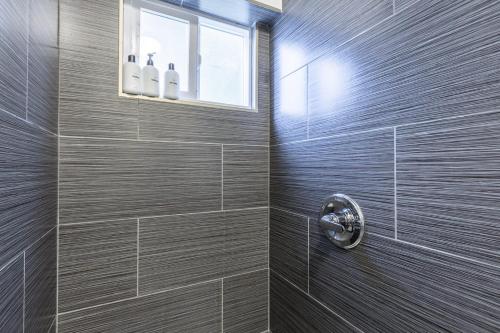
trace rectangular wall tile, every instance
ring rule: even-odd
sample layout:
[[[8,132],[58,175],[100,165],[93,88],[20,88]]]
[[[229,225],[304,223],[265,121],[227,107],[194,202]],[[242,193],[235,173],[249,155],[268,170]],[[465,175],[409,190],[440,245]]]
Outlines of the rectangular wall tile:
[[[23,259],[23,255],[20,255],[8,265],[0,269],[0,332],[19,333],[23,332],[23,297],[24,290]]]
[[[217,145],[204,145],[173,143],[163,143],[111,140],[62,138],[60,150],[60,215],[61,223],[68,223],[147,216],[152,216],[201,211],[213,211],[221,208],[221,147]]]
[[[126,298],[136,296],[137,282],[137,220],[131,218],[130,220],[108,221],[107,222],[60,226],[59,245],[59,312],[70,311],[85,307],[93,306]]]
[[[271,206],[278,208],[282,207],[290,211],[316,218],[324,198],[335,193],[342,193],[350,196],[360,204],[363,209],[368,231],[390,236],[394,236],[394,166],[393,129],[365,133],[283,145],[272,147],[271,154]]]
[[[500,74],[499,44],[497,36],[500,29],[500,1],[444,1],[422,0],[356,38],[340,48],[310,64],[309,79],[309,137],[316,138],[351,131],[370,130],[377,128],[496,110],[500,96],[500,82],[496,79]]]
[[[289,213],[276,209],[270,209],[270,268],[284,277],[306,292],[308,292],[308,218]]]
[[[268,280],[269,270],[262,270],[251,273],[228,278],[223,280],[223,312],[224,328],[223,332],[233,333],[262,333],[268,329]]]
[[[308,119],[307,79],[308,71],[306,66],[292,73],[281,79],[277,78],[274,82],[273,88],[274,88],[273,94],[274,98],[271,127],[271,142],[277,144],[292,141],[307,139],[308,131],[307,125]]]
[[[26,251],[25,274],[25,332],[34,332],[47,333],[55,320],[56,312],[57,250],[57,230],[55,228],[33,245]]]
[[[500,112],[488,114],[466,117],[398,128],[397,137],[398,230],[398,235],[400,239],[497,265],[500,260],[500,209],[498,205],[500,198],[500,170],[497,163],[500,158]]]
[[[29,19],[28,85],[28,89],[27,118],[31,121],[48,130],[56,134],[58,130],[58,112],[59,78],[58,22],[58,0],[46,0],[38,1],[30,0]]]
[[[133,299],[67,314],[60,314],[59,333],[99,333],[104,332],[115,333],[160,332],[217,333],[221,331],[221,282],[213,282]]]
[[[0,111],[6,111],[24,119],[26,115],[27,73],[28,14],[28,0],[5,0],[0,2],[0,74]]]
[[[224,242],[226,222],[222,213],[199,214],[185,215],[140,219],[139,284],[139,292],[142,294],[164,289],[170,289],[195,283],[221,278],[223,273],[225,259],[224,254],[225,246]]]
[[[225,239],[226,255],[226,262],[224,272],[226,276],[268,268],[269,213],[267,208],[255,209],[225,212],[224,217],[226,221],[226,235]]]
[[[3,112],[0,112],[0,162],[2,169],[0,176],[0,236],[0,267],[26,248],[56,225],[57,217],[57,138],[45,132]]]
[[[140,219],[139,290],[142,295],[160,290],[170,289],[241,273],[267,268],[268,262],[268,219],[267,208],[235,211],[179,215]]]
[[[358,332],[355,328],[348,324],[314,300],[305,293],[291,284],[275,273],[271,272],[271,292],[270,296],[271,316],[270,328],[273,333],[301,333],[305,332],[310,333],[337,332],[345,333]]]
[[[370,332],[374,329],[383,332],[412,332],[416,329],[420,332],[494,332],[500,330],[500,315],[499,292],[500,272],[498,268],[462,260],[436,252],[416,247],[370,234],[366,234],[361,245],[354,249],[347,251],[337,248],[322,234],[317,224],[311,224],[310,293],[340,315],[365,332]]]
[[[278,77],[282,77],[301,67],[325,52],[338,46],[393,14],[393,7],[392,0],[346,1],[314,0],[285,1],[284,8],[285,15],[273,26],[273,64]]]
[[[235,209],[259,207],[264,207],[268,206],[269,190],[269,148],[260,146],[243,146],[225,145],[223,148],[223,201],[224,209]]]

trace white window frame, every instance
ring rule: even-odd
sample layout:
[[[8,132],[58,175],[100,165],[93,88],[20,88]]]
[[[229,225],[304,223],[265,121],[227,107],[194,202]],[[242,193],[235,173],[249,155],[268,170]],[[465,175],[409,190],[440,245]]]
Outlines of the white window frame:
[[[141,31],[140,27],[141,9],[153,13],[157,13],[173,19],[179,19],[189,22],[190,26],[189,55],[189,77],[188,92],[180,92],[180,101],[199,102],[199,104],[231,106],[232,105],[217,102],[200,100],[200,67],[202,59],[199,53],[200,48],[199,39],[201,22],[205,21],[210,22],[209,26],[228,32],[234,27],[233,33],[240,35],[239,30],[243,29],[248,31],[248,71],[244,72],[249,74],[245,79],[245,84],[248,90],[247,95],[247,105],[233,105],[237,108],[254,109],[256,105],[257,85],[256,87],[257,59],[256,29],[215,18],[198,14],[187,9],[178,7],[167,3],[154,0],[120,0],[123,6],[122,19],[120,23],[122,27],[121,49],[121,63],[126,62],[128,54],[122,50],[129,50],[138,57],[139,64],[141,63],[140,54],[140,39]],[[128,36],[136,36],[132,39]]]

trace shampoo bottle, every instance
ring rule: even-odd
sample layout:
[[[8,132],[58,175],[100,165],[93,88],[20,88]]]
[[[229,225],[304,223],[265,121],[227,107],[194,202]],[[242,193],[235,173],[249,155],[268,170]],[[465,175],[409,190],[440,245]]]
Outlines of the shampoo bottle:
[[[153,97],[159,97],[159,71],[154,66],[153,59],[154,53],[149,53],[148,55],[149,59],[146,66],[144,67],[142,72],[143,82],[143,95]]]
[[[135,55],[128,55],[128,62],[123,64],[123,80],[122,84],[123,88],[123,92],[130,94],[139,95],[141,94],[141,70],[140,66],[136,62]]]
[[[175,100],[179,99],[179,90],[180,86],[179,81],[179,74],[175,71],[175,67],[173,63],[169,63],[169,70],[165,72],[165,86],[164,97]]]

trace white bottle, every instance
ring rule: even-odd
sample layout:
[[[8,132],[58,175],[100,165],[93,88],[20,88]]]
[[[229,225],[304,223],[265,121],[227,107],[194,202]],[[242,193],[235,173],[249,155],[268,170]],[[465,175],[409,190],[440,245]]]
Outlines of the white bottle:
[[[123,64],[123,81],[122,88],[124,93],[139,95],[141,94],[141,69],[139,65],[135,63],[135,55],[128,55],[128,62]]]
[[[147,62],[147,66],[144,67],[142,71],[143,85],[143,90],[142,88],[143,95],[153,97],[159,97],[159,70],[154,67],[153,58],[154,53],[148,54],[149,59]]]
[[[180,89],[179,74],[175,71],[175,67],[173,63],[169,63],[169,70],[165,72],[165,86],[164,97],[170,99],[176,100],[179,99],[179,87]]]

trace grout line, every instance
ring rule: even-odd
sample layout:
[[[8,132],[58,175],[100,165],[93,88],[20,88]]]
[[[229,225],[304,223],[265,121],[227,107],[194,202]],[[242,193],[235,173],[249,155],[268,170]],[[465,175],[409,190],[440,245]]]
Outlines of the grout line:
[[[221,332],[223,333],[224,331],[224,278],[222,278],[221,281]]]
[[[292,282],[290,281],[285,277],[279,273],[273,270],[273,273],[280,277],[282,279],[300,292],[310,298],[321,306],[353,328],[359,333],[363,333],[363,331],[358,328],[351,323],[343,317],[332,310],[330,308],[310,294],[306,293],[300,288]]]
[[[186,213],[175,214],[163,215],[147,216],[131,217],[126,217],[118,219],[113,219],[101,220],[78,222],[60,224],[64,227],[67,226],[71,226],[102,223],[110,222],[114,222],[128,220],[139,218],[139,219],[144,220],[154,218],[180,216],[199,215],[203,214],[222,213],[229,212],[248,211],[266,209],[270,207],[264,206],[259,207],[241,208],[236,209],[232,209],[209,211],[205,211]]]
[[[393,126],[376,128],[367,130],[355,131],[349,133],[343,134],[336,134],[318,137],[300,140],[286,142],[275,144],[273,144],[269,147],[274,147],[279,146],[295,144],[307,142],[312,142],[327,139],[343,137],[368,133],[392,129],[395,128],[400,128],[431,123],[451,120],[470,117],[483,115],[492,114],[500,112],[500,108],[499,110],[492,110],[474,113],[463,115],[447,117],[440,118],[436,119],[432,119],[418,122],[408,123]],[[485,125],[474,126],[476,127],[487,126]],[[465,128],[469,127],[466,124],[464,127]]]
[[[393,138],[394,141],[393,146],[394,151],[393,152],[394,165],[393,167],[394,176],[393,174],[394,182],[394,237],[397,241],[398,237],[398,223],[397,218],[398,220],[397,205],[397,141],[396,139],[397,131],[396,127],[394,127]]]
[[[395,240],[394,238],[377,234],[372,233],[369,235],[373,236],[391,240],[399,243],[415,247],[426,250],[444,255],[450,256],[455,258],[471,262],[477,264],[483,265],[495,268],[500,268],[500,265],[490,264],[492,263],[483,262],[479,260],[448,252],[433,248],[418,244],[406,241],[399,239]]]
[[[304,66],[306,67],[306,139],[309,139],[310,137],[310,116],[309,97],[309,65]]]
[[[58,135],[62,138],[67,139],[76,139],[99,140],[112,140],[119,141],[140,142],[163,143],[177,143],[184,144],[205,145],[223,145],[219,142],[209,142],[189,141],[167,140],[140,139],[121,138],[103,137],[76,136],[68,135]],[[224,145],[231,146],[256,147],[269,147],[269,145],[248,144],[242,143],[224,143]],[[18,118],[25,121],[25,119],[20,118],[16,116]]]
[[[61,16],[60,14],[61,4],[59,0],[57,4],[58,18],[57,35],[58,57],[58,78],[57,123],[57,192],[57,196],[56,239],[56,301],[55,324],[55,332],[58,333],[59,331],[59,283],[60,249],[60,159],[60,135],[59,135],[61,131],[60,126],[60,119],[61,81],[61,59],[60,36]]]
[[[30,16],[31,14],[30,9],[31,1],[27,1],[27,17],[26,30],[27,34],[26,47],[26,83],[25,88],[26,92],[25,101],[25,119],[28,123],[29,122],[28,118],[29,96],[29,76],[30,72],[29,70],[30,38]],[[23,328],[23,333],[24,331],[24,326]]]
[[[221,209],[223,212],[224,208],[224,144],[222,144],[221,147]]]
[[[310,219],[308,216],[307,220],[308,224],[307,237],[307,293],[310,294]]]
[[[140,220],[141,219],[137,218],[137,238],[136,243],[137,241],[136,258],[136,263],[137,267],[136,274],[136,282],[137,286],[136,295],[139,296],[139,262],[140,244]]]
[[[23,328],[23,333],[25,332],[25,327],[26,307],[26,251],[24,251],[23,254],[23,318],[22,322]]]
[[[217,282],[222,282],[222,280],[254,273],[266,270],[268,269],[266,268],[256,270],[243,272],[241,273],[235,274],[221,278],[204,281],[182,286],[169,289],[164,289],[149,293],[138,296],[129,297],[114,301],[100,304],[81,308],[64,312],[59,313],[58,315],[65,315],[85,310],[102,307],[103,306],[115,304],[126,301],[157,295],[174,291],[183,289],[202,285]]]

